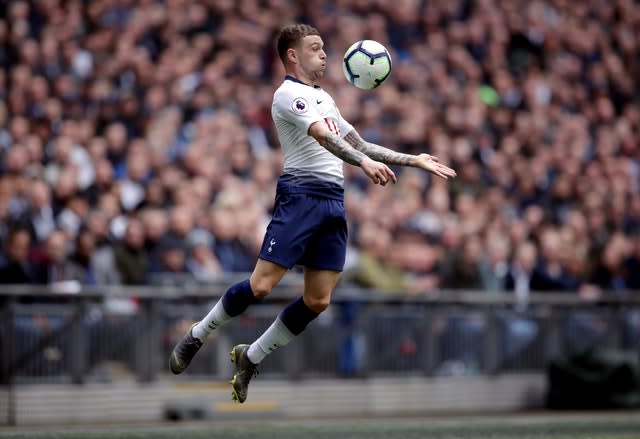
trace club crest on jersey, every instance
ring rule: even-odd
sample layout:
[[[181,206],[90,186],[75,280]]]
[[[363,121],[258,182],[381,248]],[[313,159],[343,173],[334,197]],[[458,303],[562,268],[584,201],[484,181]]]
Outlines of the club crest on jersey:
[[[292,110],[297,113],[300,114],[307,112],[309,107],[308,103],[304,98],[300,97],[299,97],[295,99],[294,100],[292,104]]]

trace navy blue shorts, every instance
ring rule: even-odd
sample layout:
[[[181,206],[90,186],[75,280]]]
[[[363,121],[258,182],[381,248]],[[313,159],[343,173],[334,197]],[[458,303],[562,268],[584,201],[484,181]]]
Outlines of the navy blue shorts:
[[[283,174],[278,181],[273,216],[267,228],[259,257],[287,268],[300,265],[316,269],[342,271],[344,266],[347,242],[347,224],[344,207],[344,191],[340,185],[316,180],[306,180]]]

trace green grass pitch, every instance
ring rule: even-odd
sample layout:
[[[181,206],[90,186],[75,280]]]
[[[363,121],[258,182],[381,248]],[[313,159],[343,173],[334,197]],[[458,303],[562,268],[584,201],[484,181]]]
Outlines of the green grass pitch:
[[[242,419],[187,423],[169,423],[150,426],[139,426],[61,427],[24,429],[0,429],[0,437],[18,439],[216,439],[371,439],[562,439],[640,439],[640,413],[602,413],[594,414],[575,414],[521,415],[463,417],[387,418],[288,420],[258,420]]]

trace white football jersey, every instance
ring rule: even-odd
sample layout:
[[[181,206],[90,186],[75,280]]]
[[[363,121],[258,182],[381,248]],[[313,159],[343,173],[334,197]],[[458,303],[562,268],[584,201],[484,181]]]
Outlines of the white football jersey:
[[[319,144],[315,139],[308,134],[308,129],[313,122],[321,121],[334,133],[344,138],[354,127],[343,119],[333,99],[327,92],[320,88],[307,85],[293,77],[287,76],[281,86],[275,91],[272,106],[272,117],[284,155],[284,173],[299,177],[314,178],[336,183],[342,186],[344,181],[343,167],[345,163]]]

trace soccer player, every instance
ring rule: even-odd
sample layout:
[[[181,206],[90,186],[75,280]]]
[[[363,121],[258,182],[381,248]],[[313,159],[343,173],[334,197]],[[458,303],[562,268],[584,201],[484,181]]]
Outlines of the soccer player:
[[[259,257],[250,278],[231,286],[205,317],[193,325],[174,349],[170,358],[170,368],[174,374],[180,374],[186,369],[211,332],[245,311],[248,306],[264,298],[295,264],[304,266],[304,288],[302,296],[288,305],[261,336],[251,344],[239,344],[232,348],[231,356],[237,371],[231,381],[233,399],[241,403],[246,400],[249,383],[259,364],[267,355],[290,342],[304,330],[308,324],[327,308],[344,264],[347,241],[347,226],[343,201],[343,162],[358,166],[374,184],[385,185],[396,180],[395,174],[387,165],[415,166],[445,179],[456,176],[455,171],[439,162],[436,158],[427,154],[412,155],[400,153],[378,145],[366,142],[340,114],[332,97],[318,85],[326,67],[326,55],[323,49],[323,41],[317,29],[306,24],[296,24],[283,27],[277,38],[277,52],[285,68],[286,76],[282,84],[275,92],[272,105],[272,116],[284,155],[284,170],[278,181],[273,217],[267,228]]]

